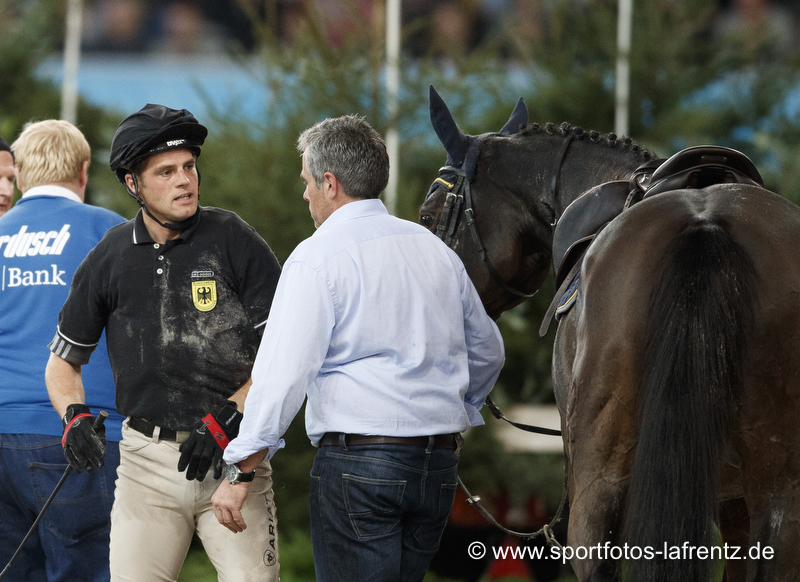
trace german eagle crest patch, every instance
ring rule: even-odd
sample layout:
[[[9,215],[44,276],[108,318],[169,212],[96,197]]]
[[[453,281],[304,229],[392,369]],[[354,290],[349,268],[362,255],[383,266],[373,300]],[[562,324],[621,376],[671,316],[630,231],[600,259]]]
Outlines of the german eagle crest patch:
[[[217,303],[217,298],[216,281],[212,280],[207,280],[203,281],[191,281],[192,291],[192,297],[194,305],[200,312],[206,312],[214,309]]]

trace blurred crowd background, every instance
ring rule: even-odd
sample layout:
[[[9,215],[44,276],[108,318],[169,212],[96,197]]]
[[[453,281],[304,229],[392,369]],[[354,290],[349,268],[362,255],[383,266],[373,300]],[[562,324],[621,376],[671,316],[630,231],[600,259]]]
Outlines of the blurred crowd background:
[[[101,105],[82,92],[77,123],[93,147],[87,201],[132,217],[137,209],[108,167],[108,144],[119,120],[162,94],[148,93],[155,60],[165,57],[160,85],[195,76],[163,105],[179,108],[199,99],[203,111],[193,110],[211,130],[198,165],[203,177],[200,203],[232,209],[258,230],[282,261],[313,229],[304,200],[296,142],[299,132],[326,116],[361,113],[383,134],[390,125],[384,84],[386,0],[84,0],[82,49],[85,62],[105,60],[121,72],[111,80],[95,79],[112,96]],[[476,134],[500,129],[520,96],[526,98],[532,122],[568,122],[605,133],[614,129],[617,0],[403,0],[400,111],[400,157],[396,214],[412,221],[445,156],[430,127],[427,110],[428,85],[436,85],[465,133]],[[800,203],[800,3],[795,0],[633,0],[629,135],[638,143],[664,157],[690,145],[717,144],[740,149],[754,161],[771,190]],[[60,116],[59,75],[47,73],[61,60],[67,0],[0,0],[0,135],[11,143],[26,122]],[[564,464],[559,453],[508,452],[495,433],[499,421],[487,416],[487,426],[469,431],[460,473],[471,489],[492,503],[503,521],[516,527],[538,527],[553,515],[561,496]],[[508,360],[492,397],[503,409],[521,404],[553,404],[550,368],[554,330],[541,339],[536,332],[553,293],[551,286],[500,319]],[[308,473],[313,455],[299,414],[289,431],[287,448],[274,458],[276,499],[281,533],[282,576],[289,580],[313,580],[308,530]],[[492,565],[467,562],[465,552],[448,545],[435,563],[444,575],[468,580]],[[478,515],[455,511],[453,538],[474,539],[491,531]],[[227,70],[242,71],[252,82],[233,99],[219,100],[217,89],[231,88]],[[565,572],[534,573],[534,566],[519,574],[523,579],[554,580]],[[134,107],[122,106],[124,95],[139,91],[143,100]],[[205,580],[189,561],[184,580]],[[208,59],[219,63],[209,70],[201,66]],[[467,565],[467,573],[454,572],[454,567]]]
[[[279,0],[272,2],[255,0],[86,0],[83,49],[89,52],[119,52],[185,54],[215,54],[232,42],[248,51],[255,51],[258,45],[250,23],[253,15],[268,19],[281,43],[291,43],[308,31],[308,19],[311,14],[320,14],[327,22],[326,39],[333,46],[340,46],[348,35],[363,33],[362,23],[382,17],[384,3],[371,0],[340,2],[333,0]],[[404,49],[409,56],[446,56],[465,52],[474,48],[499,29],[510,31],[519,45],[542,36],[548,20],[545,0],[403,0],[402,5],[402,20],[413,26],[404,41]],[[718,0],[716,17],[710,22],[709,33],[720,36],[742,33],[753,27],[773,37],[775,43],[789,50],[799,36],[800,3],[793,0]],[[593,0],[586,0],[582,3],[589,9]]]

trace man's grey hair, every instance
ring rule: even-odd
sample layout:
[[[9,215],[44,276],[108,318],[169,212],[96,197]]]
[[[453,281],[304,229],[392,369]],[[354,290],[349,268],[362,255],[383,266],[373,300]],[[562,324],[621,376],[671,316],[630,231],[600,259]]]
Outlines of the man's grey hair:
[[[338,179],[347,195],[354,198],[364,199],[377,198],[387,185],[389,176],[389,160],[384,141],[363,117],[355,115],[347,115],[335,118],[329,118],[316,124],[302,133],[298,140],[297,150],[305,156],[306,169],[314,179],[317,187],[323,182],[325,172],[331,172]]]

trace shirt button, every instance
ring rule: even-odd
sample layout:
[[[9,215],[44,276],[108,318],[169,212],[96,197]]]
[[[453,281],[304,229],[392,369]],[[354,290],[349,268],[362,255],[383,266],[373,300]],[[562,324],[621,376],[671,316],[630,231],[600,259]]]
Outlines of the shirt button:
[[[164,269],[160,268],[156,270],[158,274],[163,274],[163,270]]]
[[[159,249],[160,248],[160,244],[156,243],[155,242],[154,247],[155,249]]]
[[[163,261],[164,258],[163,255],[159,255],[158,258],[158,260]]]

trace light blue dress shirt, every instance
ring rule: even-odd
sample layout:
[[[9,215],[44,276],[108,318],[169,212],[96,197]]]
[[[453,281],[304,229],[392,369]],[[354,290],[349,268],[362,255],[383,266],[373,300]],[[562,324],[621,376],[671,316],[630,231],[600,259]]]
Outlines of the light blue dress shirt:
[[[380,199],[351,201],[333,212],[311,237],[300,244],[285,262],[253,370],[252,380],[238,437],[230,442],[223,457],[227,463],[237,462],[268,447],[270,457],[285,444],[281,437],[307,397],[306,430],[315,447],[326,431],[389,436],[423,436],[458,432],[483,423],[479,410],[505,362],[502,340],[498,328],[488,316],[458,256],[424,227],[389,215]]]

